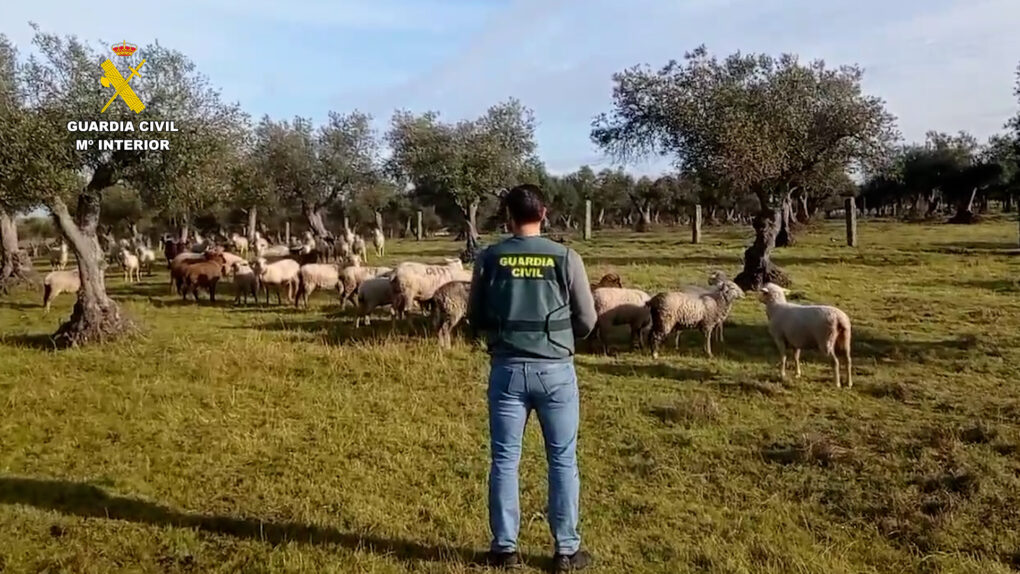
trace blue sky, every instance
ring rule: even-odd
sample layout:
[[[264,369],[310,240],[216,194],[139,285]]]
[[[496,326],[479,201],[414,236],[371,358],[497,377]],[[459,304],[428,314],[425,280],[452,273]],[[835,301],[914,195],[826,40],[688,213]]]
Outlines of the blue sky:
[[[74,0],[38,0],[2,3],[0,30],[26,49],[31,36],[30,20],[49,32],[72,33],[89,40],[121,41],[142,45],[156,39],[189,55],[227,98],[239,101],[254,116],[290,117],[298,113],[321,121],[329,110],[370,112],[384,130],[393,109],[436,110],[449,120],[478,115],[491,104],[514,95],[537,112],[539,151],[551,170],[562,173],[586,163],[599,167],[609,165],[588,140],[591,117],[610,108],[611,73],[640,62],[658,66],[702,43],[719,55],[738,50],[778,54],[787,51],[833,63],[857,63],[865,67],[866,90],[885,98],[906,139],[922,139],[926,130],[970,131],[982,139],[998,131],[1017,107],[1012,91],[1016,66],[1020,58],[1020,1],[1016,0],[349,0],[195,0],[132,3],[131,7]],[[654,160],[630,168],[651,174],[668,168],[668,161]]]

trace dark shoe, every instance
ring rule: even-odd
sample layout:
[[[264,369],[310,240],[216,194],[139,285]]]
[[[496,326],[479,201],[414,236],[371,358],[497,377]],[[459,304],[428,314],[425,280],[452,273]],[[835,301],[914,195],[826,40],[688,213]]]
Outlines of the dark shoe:
[[[522,568],[523,564],[519,555],[517,552],[502,552],[488,551],[486,558],[487,565],[492,567],[506,569],[515,569]]]
[[[585,569],[593,563],[593,556],[587,551],[582,549],[570,555],[561,554],[557,553],[554,557],[555,572],[567,572]]]

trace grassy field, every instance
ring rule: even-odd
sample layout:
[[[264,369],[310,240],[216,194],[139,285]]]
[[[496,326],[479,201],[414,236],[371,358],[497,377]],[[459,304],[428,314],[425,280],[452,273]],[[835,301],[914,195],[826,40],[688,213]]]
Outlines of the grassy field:
[[[488,541],[485,492],[488,463],[484,353],[461,340],[445,355],[421,324],[390,332],[387,320],[360,330],[324,295],[306,310],[184,304],[168,295],[165,272],[132,287],[111,276],[110,291],[145,328],[139,337],[117,344],[53,353],[47,338],[74,302],[66,294],[43,316],[40,292],[23,292],[0,302],[0,572],[472,572]],[[860,248],[846,248],[841,224],[817,225],[775,258],[792,274],[796,299],[838,304],[854,321],[855,388],[834,389],[826,362],[806,352],[804,378],[781,383],[761,304],[752,298],[738,302],[713,360],[702,355],[700,334],[686,334],[678,352],[668,346],[660,362],[640,353],[577,357],[581,388],[582,533],[602,572],[818,572],[1011,572],[1020,566],[1020,275],[1015,220],[971,226],[862,223]],[[630,285],[653,291],[703,281],[711,268],[735,274],[750,230],[710,228],[702,245],[690,246],[688,231],[642,235],[606,233],[590,244],[575,242],[593,278],[613,269]],[[548,566],[551,544],[544,516],[545,464],[537,423],[531,421],[522,462],[522,549],[533,572]],[[460,246],[440,241],[391,243],[389,260],[438,259]]]

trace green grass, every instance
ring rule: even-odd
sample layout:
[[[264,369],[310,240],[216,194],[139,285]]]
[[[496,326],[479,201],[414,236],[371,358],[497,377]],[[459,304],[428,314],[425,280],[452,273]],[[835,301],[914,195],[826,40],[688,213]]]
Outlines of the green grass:
[[[44,317],[39,292],[22,292],[0,302],[0,568],[7,572],[464,572],[485,570],[473,562],[487,545],[486,482],[488,463],[484,353],[462,341],[445,355],[421,324],[391,333],[385,320],[361,331],[323,295],[311,311],[180,304],[160,274],[132,287],[111,276],[109,290],[144,328],[142,335],[121,343],[54,353],[47,340],[74,301],[64,294]],[[804,378],[780,382],[760,302],[739,301],[713,360],[702,355],[700,334],[685,335],[679,352],[668,347],[662,360],[621,350],[615,357],[578,355],[581,396],[582,537],[598,558],[598,572],[819,572],[1007,572],[1020,567],[1020,298],[1015,222],[997,221],[974,226],[862,223],[860,249],[845,248],[840,224],[817,225],[774,258],[793,275],[795,298],[842,306],[854,321],[855,388],[834,389],[827,364],[806,352]],[[701,246],[689,246],[687,230],[645,235],[606,233],[590,244],[575,241],[593,279],[612,269],[627,283],[653,292],[686,283],[702,283],[711,268],[736,273],[749,230],[710,228]],[[522,547],[534,571],[547,565],[551,545],[544,516],[545,466],[537,424],[531,421],[521,465]],[[460,248],[451,241],[391,242],[391,260],[440,258]]]

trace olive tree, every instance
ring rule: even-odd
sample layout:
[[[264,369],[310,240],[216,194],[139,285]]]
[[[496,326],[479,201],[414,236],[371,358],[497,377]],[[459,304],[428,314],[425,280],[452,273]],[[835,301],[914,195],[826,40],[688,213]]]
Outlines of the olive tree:
[[[736,281],[747,290],[767,282],[788,283],[788,277],[769,260],[778,238],[789,240],[793,215],[792,196],[801,178],[822,163],[850,168],[881,152],[895,138],[894,121],[881,99],[865,94],[861,88],[862,70],[855,66],[827,67],[822,60],[804,64],[795,55],[772,56],[736,53],[721,60],[709,54],[704,45],[657,70],[637,66],[614,75],[613,110],[594,119],[591,136],[596,145],[621,160],[655,153],[671,157],[681,172],[695,174],[705,186],[718,186],[757,198],[760,210],[754,221],[755,241],[745,252],[744,268]]]
[[[199,186],[203,180],[194,176],[218,158],[209,156],[220,147],[205,145],[218,129],[238,116],[237,107],[221,103],[219,94],[182,54],[159,45],[145,46],[130,58],[116,60],[121,70],[133,66],[141,72],[129,85],[146,107],[139,115],[121,102],[111,100],[112,91],[101,83],[105,53],[76,38],[43,33],[37,29],[34,40],[39,56],[27,60],[17,78],[22,85],[22,123],[27,125],[13,141],[21,141],[30,152],[22,156],[21,172],[28,174],[21,187],[39,194],[75,254],[82,285],[71,318],[60,326],[56,334],[57,343],[75,345],[106,339],[130,330],[131,324],[106,292],[103,270],[104,262],[97,235],[103,192],[121,181],[142,191],[180,188],[182,180]],[[93,132],[86,135],[68,130],[71,121],[106,121],[135,122],[142,121],[174,121],[178,132]],[[123,139],[168,139],[169,150],[104,149],[99,142]],[[78,150],[74,141],[87,136],[94,144]],[[76,205],[73,216],[67,202],[72,200]],[[145,66],[138,68],[144,54]],[[112,104],[101,112],[108,101]]]

